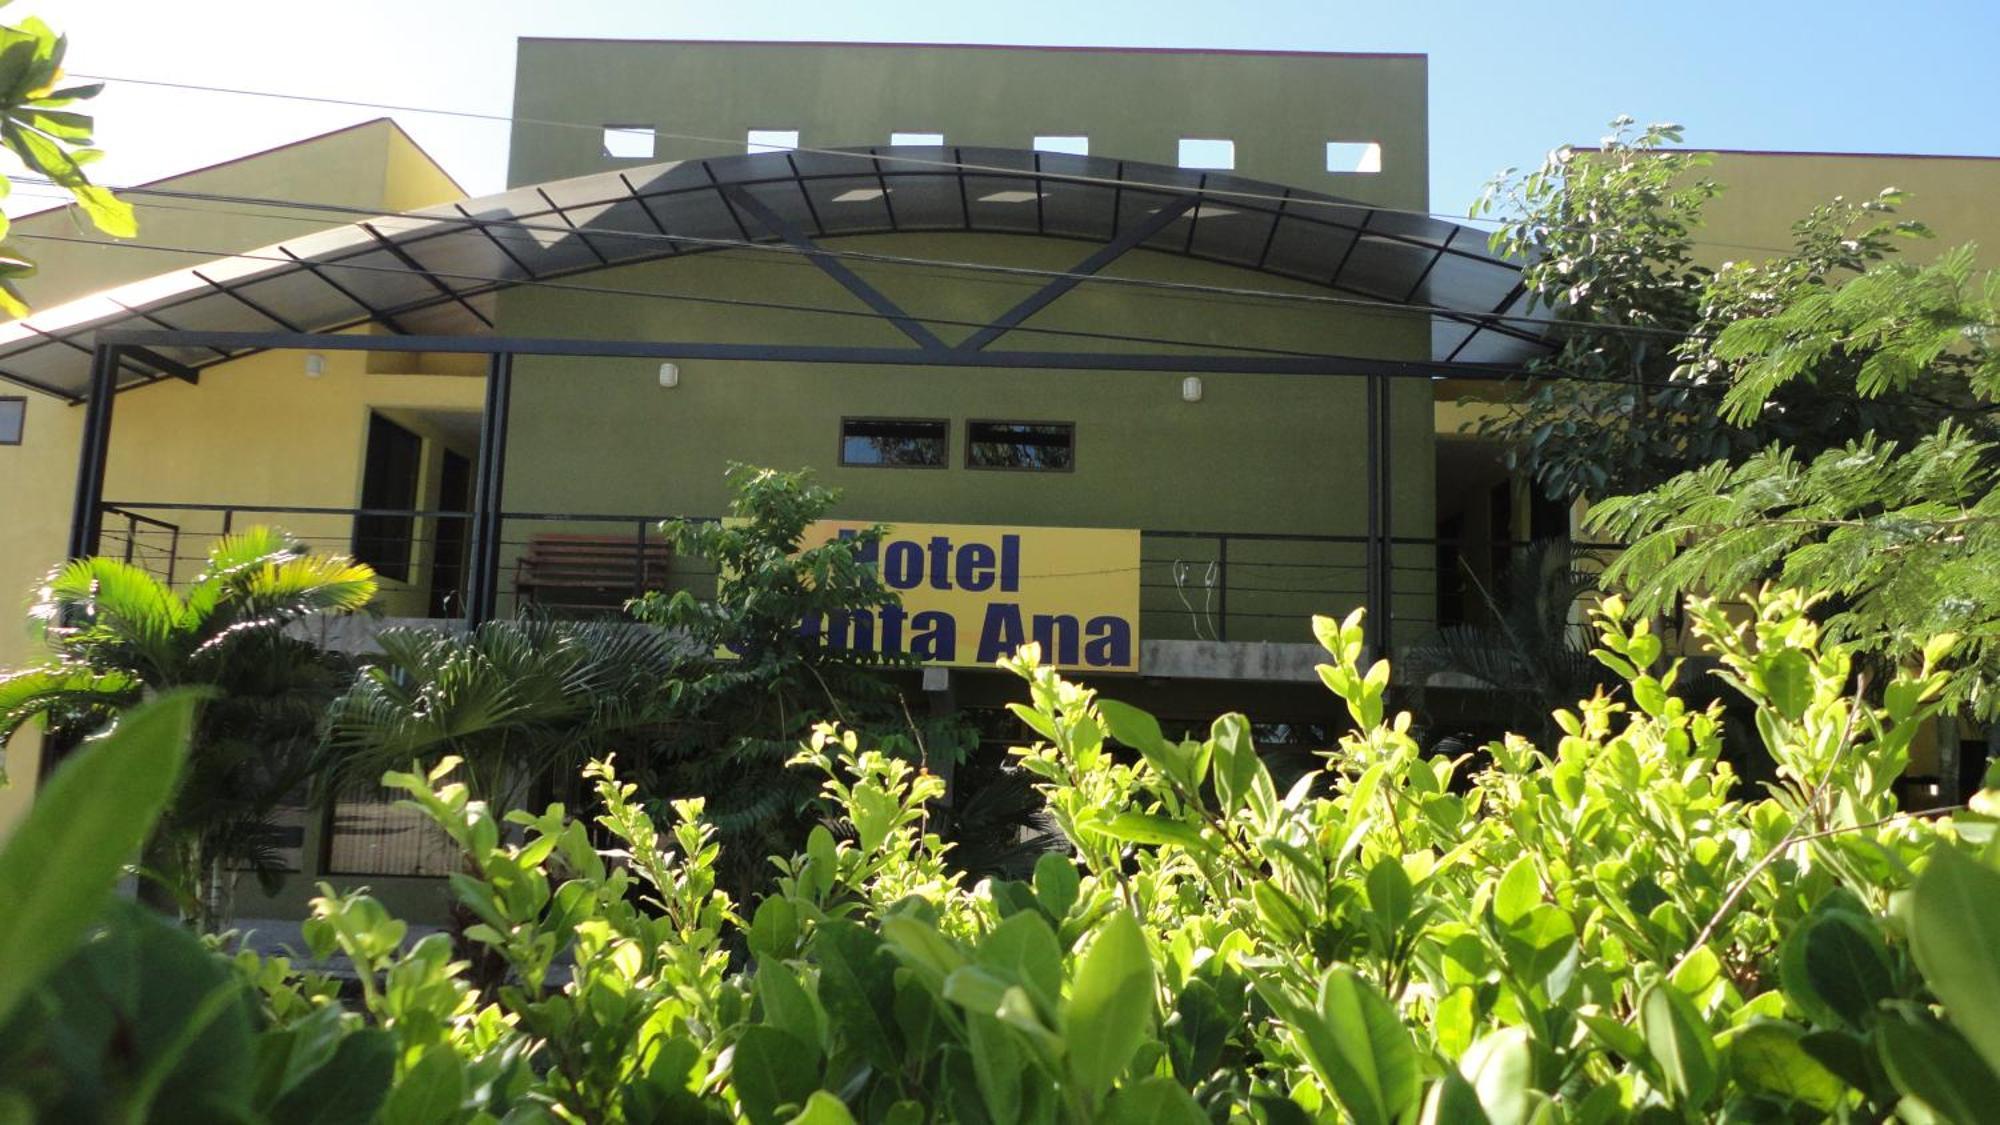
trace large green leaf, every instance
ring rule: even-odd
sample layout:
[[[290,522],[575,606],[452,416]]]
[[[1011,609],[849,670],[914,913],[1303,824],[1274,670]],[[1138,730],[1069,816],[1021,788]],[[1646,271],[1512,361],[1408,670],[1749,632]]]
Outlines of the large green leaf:
[[[1875,1034],[1879,1055],[1894,1085],[1905,1097],[1919,1102],[1939,1119],[1952,1125],[1988,1125],[2000,1111],[2000,1076],[1986,1066],[1962,1036],[1922,1012],[1912,1010],[1879,1022]]]
[[[1207,1125],[1209,1119],[1190,1095],[1171,1078],[1155,1075],[1140,1080],[1118,1090],[1108,1102],[1099,1120],[1107,1125]]]
[[[1069,1047],[1070,1072],[1086,1099],[1095,1102],[1126,1069],[1152,1021],[1154,1013],[1154,975],[1152,958],[1138,922],[1127,912],[1120,909],[1099,926],[1097,935],[1078,964],[1063,1018],[1063,1035]]]
[[[1255,982],[1258,991],[1289,1030],[1313,1071],[1359,1125],[1391,1125],[1411,1109],[1421,1093],[1420,1060],[1409,1033],[1393,1008],[1374,986],[1345,966],[1330,969],[1321,983],[1316,1005],[1308,1005],[1279,982],[1263,979]]]
[[[766,1125],[783,1120],[778,1116],[780,1108],[787,1105],[802,1106],[819,1085],[817,1067],[803,1064],[811,1049],[788,1033],[768,1025],[758,1024],[745,1029],[735,1043],[732,1056],[731,1081],[744,1115],[754,1125]]]
[[[174,693],[128,711],[111,734],[88,743],[56,772],[0,854],[0,1019],[56,963],[69,954],[100,908],[123,866],[136,854],[171,795],[184,760],[197,699],[193,693]]]
[[[1640,1000],[1640,1028],[1650,1054],[1658,1068],[1665,1087],[1683,1109],[1699,1110],[1716,1091],[1719,1075],[1719,1055],[1711,1034],[1691,1002],[1669,983],[1657,982],[1647,990]]]
[[[1830,1113],[1846,1095],[1847,1085],[1802,1047],[1803,1029],[1787,1023],[1759,1022],[1743,1029],[1730,1041],[1726,1054],[1731,1072],[1742,1084],[1777,1097],[1809,1106]]]
[[[1938,997],[1956,1025],[1995,1072],[2000,1072],[2000,873],[1969,859],[1948,845],[1939,845],[1915,885],[1910,916],[1910,939],[1914,955],[1933,993]]]

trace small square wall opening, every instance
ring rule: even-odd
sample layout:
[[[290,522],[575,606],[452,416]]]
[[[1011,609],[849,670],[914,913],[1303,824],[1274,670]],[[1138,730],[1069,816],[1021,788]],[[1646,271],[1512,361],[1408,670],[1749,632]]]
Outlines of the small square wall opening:
[[[1178,144],[1178,165],[1183,168],[1196,169],[1229,170],[1235,167],[1234,140],[1206,138],[1182,138]]]
[[[1380,173],[1382,165],[1382,150],[1379,142],[1361,142],[1334,141],[1326,143],[1326,171],[1333,173],[1350,173],[1367,174]]]
[[[748,153],[754,153],[791,150],[798,148],[800,135],[799,130],[751,129],[746,133],[746,145]]]
[[[1073,135],[1034,136],[1032,147],[1035,151],[1087,156],[1089,152],[1089,136]]]
[[[893,146],[909,146],[942,147],[944,143],[944,134],[933,132],[892,132],[889,143]]]
[[[616,159],[652,159],[656,153],[654,127],[646,125],[608,124],[603,127],[601,156]]]

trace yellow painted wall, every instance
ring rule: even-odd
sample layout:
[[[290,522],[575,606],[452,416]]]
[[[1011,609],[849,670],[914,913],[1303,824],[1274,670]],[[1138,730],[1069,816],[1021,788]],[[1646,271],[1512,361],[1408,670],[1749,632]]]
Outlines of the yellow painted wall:
[[[139,225],[139,238],[123,244],[96,232],[65,206],[16,218],[12,236],[39,264],[39,273],[19,284],[28,302],[41,310],[109,287],[200,264],[223,254],[248,251],[354,221],[358,216],[348,212],[195,200],[131,194]],[[149,183],[148,187],[240,197],[322,203],[374,212],[409,210],[463,198],[464,192],[389,119],[379,119],[235,160]],[[201,251],[181,254],[149,248],[159,246]]]
[[[358,374],[367,360],[351,353],[328,356],[329,374],[315,385],[302,378],[298,356],[251,358],[206,373],[200,388],[169,382],[119,396],[106,496],[136,499],[350,505],[356,501],[365,402],[430,407],[480,403],[479,381]],[[334,203],[377,211],[414,209],[461,197],[464,192],[392,122],[381,119],[159,182],[174,189]],[[83,412],[55,399],[0,382],[0,394],[20,394],[29,401],[21,446],[0,446],[0,670],[18,667],[35,655],[22,616],[37,581],[63,554],[70,517]],[[80,229],[66,209],[20,217],[14,232],[41,262],[41,272],[22,286],[37,309],[213,257],[167,254],[119,245]],[[350,222],[353,215],[162,200],[137,202],[142,242],[220,251],[242,251]],[[7,747],[11,787],[0,790],[0,833],[12,824],[32,794],[39,758],[39,737],[29,730]],[[375,361],[374,369],[437,370],[424,356]],[[288,368],[291,378],[258,380],[251,374],[272,363]],[[436,452],[432,453],[423,485],[427,499],[436,497]],[[37,233],[92,239],[91,245],[29,238]],[[218,459],[213,450],[233,447],[240,452]],[[201,543],[192,540],[181,553],[198,553]],[[330,529],[298,526],[306,535]]]
[[[1792,153],[1717,152],[1703,173],[1726,189],[1706,207],[1704,225],[1696,232],[1698,259],[1712,267],[1724,261],[1763,259],[1790,247],[1790,225],[1836,195],[1866,200],[1893,186],[1907,193],[1898,216],[1923,221],[1936,232],[1936,239],[1902,241],[1903,255],[1913,261],[1928,261],[1942,250],[1969,242],[1979,243],[1982,267],[2000,267],[2000,212],[1993,203],[2000,195],[2000,158]]]

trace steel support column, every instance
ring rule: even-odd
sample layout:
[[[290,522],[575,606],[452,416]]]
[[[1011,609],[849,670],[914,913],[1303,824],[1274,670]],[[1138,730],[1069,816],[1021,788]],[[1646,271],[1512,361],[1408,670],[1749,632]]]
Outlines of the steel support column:
[[[1365,576],[1366,638],[1374,659],[1386,656],[1390,632],[1392,572],[1391,564],[1392,522],[1389,481],[1389,388],[1384,377],[1372,374],[1366,378],[1364,415],[1367,505]]]
[[[466,604],[468,628],[492,619],[498,603],[498,583],[503,522],[501,518],[513,355],[500,351],[489,357],[485,399],[475,477],[475,488],[470,533]]]
[[[72,559],[84,557],[96,551],[101,528],[103,495],[111,424],[116,392],[117,371],[123,347],[99,343],[93,350],[90,391],[85,407],[85,415],[67,556]]]

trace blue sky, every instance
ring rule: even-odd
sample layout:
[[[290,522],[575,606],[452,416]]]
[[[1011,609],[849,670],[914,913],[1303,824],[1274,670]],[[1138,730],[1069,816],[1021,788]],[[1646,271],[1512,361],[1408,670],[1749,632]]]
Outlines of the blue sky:
[[[1494,171],[1535,162],[1555,144],[1593,141],[1616,114],[1683,123],[1691,143],[1712,147],[2000,155],[2000,117],[1994,110],[2000,2],[1916,0],[1899,5],[1771,0],[1506,4],[1241,0],[1230,2],[1064,0],[685,3],[674,0],[400,0],[354,0],[311,6],[277,0],[101,0],[87,4],[19,3],[5,15],[39,14],[71,37],[73,71],[506,114],[510,103],[514,38],[523,35],[1012,43],[1420,52],[1430,55],[1433,209],[1461,214]],[[114,87],[97,104],[104,160],[97,177],[114,184],[154,178],[375,116],[373,111],[201,93]],[[498,189],[504,176],[505,126],[418,114],[395,116],[475,194]]]

